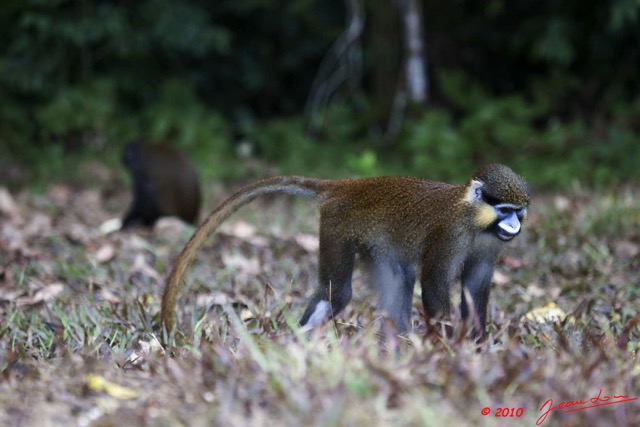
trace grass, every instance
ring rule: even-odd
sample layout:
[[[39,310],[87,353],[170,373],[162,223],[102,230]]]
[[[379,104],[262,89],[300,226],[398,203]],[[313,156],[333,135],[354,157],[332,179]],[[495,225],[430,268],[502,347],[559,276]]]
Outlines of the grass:
[[[277,198],[242,211],[200,251],[179,300],[179,331],[165,346],[159,331],[159,301],[167,271],[193,229],[166,220],[152,232],[99,234],[98,225],[126,208],[125,190],[71,189],[61,198],[62,183],[37,194],[14,192],[15,210],[0,209],[0,425],[54,425],[245,426],[282,425],[341,426],[407,426],[424,425],[535,426],[550,404],[573,402],[551,411],[541,425],[640,425],[639,400],[569,412],[579,401],[605,403],[604,395],[640,397],[638,351],[640,340],[640,193],[633,187],[596,192],[580,188],[562,193],[536,195],[524,233],[509,246],[498,265],[490,307],[490,342],[478,351],[454,314],[455,336],[448,340],[426,332],[417,294],[414,303],[414,333],[398,338],[378,319],[358,273],[355,278],[354,302],[333,322],[308,337],[295,326],[315,282],[317,253],[305,235],[315,233],[317,217],[310,205]],[[523,315],[553,301],[567,316],[558,323],[537,323],[523,320]],[[459,288],[451,296],[459,302]]]

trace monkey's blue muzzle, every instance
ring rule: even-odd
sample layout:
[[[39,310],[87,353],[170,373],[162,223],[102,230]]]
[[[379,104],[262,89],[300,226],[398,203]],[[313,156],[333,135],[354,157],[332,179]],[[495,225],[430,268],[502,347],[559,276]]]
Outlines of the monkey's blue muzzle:
[[[504,241],[508,241],[512,239],[519,233],[521,228],[521,224],[519,219],[515,211],[512,211],[508,213],[502,213],[498,210],[498,217],[499,221],[497,224],[497,228],[496,233],[499,238]]]

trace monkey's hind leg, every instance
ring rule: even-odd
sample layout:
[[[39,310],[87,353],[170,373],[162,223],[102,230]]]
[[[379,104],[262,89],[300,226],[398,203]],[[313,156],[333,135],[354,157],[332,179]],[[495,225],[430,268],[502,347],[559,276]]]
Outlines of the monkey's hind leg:
[[[412,265],[407,265],[391,259],[375,260],[368,267],[368,274],[370,283],[377,294],[378,302],[378,309],[385,316],[392,320],[399,334],[404,333],[411,329],[411,315],[413,291],[415,286],[416,276],[415,267]]]
[[[336,236],[330,231],[322,233],[324,228],[321,223],[319,255],[319,287],[312,297],[300,321],[300,325],[313,328],[324,323],[337,314],[349,303],[352,295],[352,275],[355,258],[355,246],[350,242],[345,240],[343,236]]]

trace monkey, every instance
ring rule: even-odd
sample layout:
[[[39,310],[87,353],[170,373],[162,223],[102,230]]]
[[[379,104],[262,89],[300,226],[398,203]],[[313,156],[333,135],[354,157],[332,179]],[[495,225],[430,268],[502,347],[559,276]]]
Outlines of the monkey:
[[[176,216],[188,223],[195,225],[198,218],[201,200],[199,181],[195,169],[187,157],[182,152],[167,144],[147,144],[135,142],[127,145],[124,150],[123,161],[133,181],[133,196],[131,204],[122,222],[121,230],[136,225],[140,225],[151,228],[159,218],[165,216]]]
[[[186,270],[203,242],[235,211],[258,197],[274,193],[281,193],[314,199],[320,204],[318,286],[311,297],[299,323],[305,328],[312,329],[324,323],[344,309],[352,297],[352,275],[356,254],[364,263],[371,285],[378,295],[378,306],[394,324],[398,333],[405,333],[411,326],[412,297],[418,271],[424,310],[429,319],[444,320],[450,315],[450,287],[459,278],[463,289],[460,309],[463,320],[474,312],[474,334],[479,341],[484,338],[491,278],[501,248],[520,233],[530,202],[529,188],[527,182],[508,167],[500,164],[482,166],[463,186],[411,177],[387,177],[327,180],[301,177],[274,177],[258,181],[243,188],[215,208],[198,228],[178,257],[167,280],[162,300],[161,317],[166,331],[171,332],[174,326],[176,298]],[[467,298],[473,303],[473,311],[469,308]]]

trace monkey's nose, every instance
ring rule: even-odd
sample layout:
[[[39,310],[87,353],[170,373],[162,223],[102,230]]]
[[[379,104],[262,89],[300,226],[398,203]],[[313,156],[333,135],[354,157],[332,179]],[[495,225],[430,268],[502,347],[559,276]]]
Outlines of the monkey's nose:
[[[501,220],[498,224],[497,231],[497,235],[500,239],[504,241],[508,241],[512,239],[519,233],[521,226],[520,222],[515,212],[511,212],[508,216]]]

